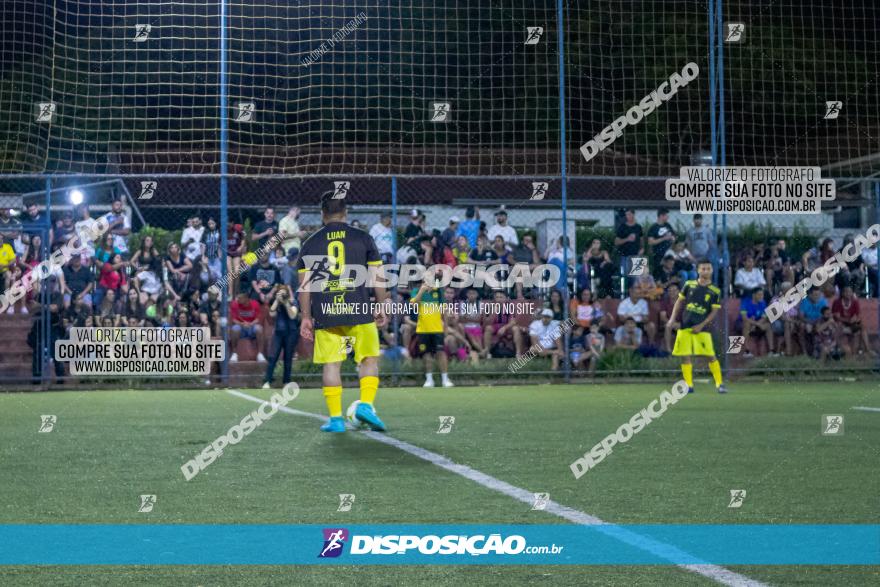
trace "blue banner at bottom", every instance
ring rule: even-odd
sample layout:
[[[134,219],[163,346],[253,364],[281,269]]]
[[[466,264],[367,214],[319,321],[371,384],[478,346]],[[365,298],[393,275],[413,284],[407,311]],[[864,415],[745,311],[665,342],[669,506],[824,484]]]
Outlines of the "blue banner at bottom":
[[[725,565],[880,565],[880,525],[344,525],[332,526],[310,525],[0,525],[0,565],[175,565],[430,564],[545,565],[550,564],[623,565],[716,564]]]

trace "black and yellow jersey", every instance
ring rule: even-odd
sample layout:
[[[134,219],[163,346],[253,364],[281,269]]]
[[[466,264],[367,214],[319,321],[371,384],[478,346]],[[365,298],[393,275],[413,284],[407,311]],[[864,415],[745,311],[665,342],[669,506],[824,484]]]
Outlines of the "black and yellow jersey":
[[[373,238],[366,232],[341,222],[331,222],[313,234],[303,243],[297,265],[301,288],[311,291],[310,309],[315,328],[320,329],[369,323],[375,321],[372,312],[368,311],[370,302],[370,290],[364,283],[356,285],[355,277],[360,274],[362,282],[366,276],[368,266],[381,266],[382,262]],[[302,276],[308,271],[308,282],[304,282]],[[360,269],[346,271],[346,267]]]
[[[712,284],[705,285],[701,285],[698,280],[691,280],[686,282],[678,297],[685,300],[685,306],[680,328],[691,328],[704,321],[713,308],[720,308],[721,290]]]

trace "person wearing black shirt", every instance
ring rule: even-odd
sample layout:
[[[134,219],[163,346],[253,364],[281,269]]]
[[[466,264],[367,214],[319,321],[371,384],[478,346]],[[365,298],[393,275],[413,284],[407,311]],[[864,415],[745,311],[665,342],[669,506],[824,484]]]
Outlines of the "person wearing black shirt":
[[[266,207],[264,211],[264,220],[256,223],[253,230],[251,240],[259,241],[259,246],[264,247],[270,238],[278,233],[278,223],[274,218],[274,209],[271,207]]]
[[[56,293],[49,296],[49,341],[45,340],[43,313],[39,308],[32,308],[35,319],[27,338],[27,344],[33,349],[32,360],[32,380],[34,384],[39,384],[42,377],[42,370],[43,366],[42,357],[44,349],[48,349],[49,357],[54,359],[55,341],[64,337],[64,332],[61,307],[63,301],[60,294]],[[64,383],[61,379],[65,376],[64,363],[60,361],[54,360],[54,371],[59,383]],[[35,300],[40,298],[39,291],[37,287]],[[39,306],[38,302],[33,302],[34,306]]]
[[[614,243],[618,250],[620,257],[621,271],[621,275],[628,277],[632,261],[629,258],[636,256],[641,256],[644,251],[643,242],[643,230],[640,224],[636,223],[635,218],[635,211],[632,209],[627,209],[625,213],[625,222],[618,226]],[[630,285],[634,278],[627,279],[627,284]]]
[[[676,233],[669,223],[667,210],[659,210],[657,213],[657,222],[649,228],[647,235],[648,244],[652,247],[653,259],[652,264],[655,268],[659,266],[663,257],[675,241],[676,237]]]
[[[275,367],[279,358],[283,352],[283,366],[282,385],[285,385],[291,381],[291,376],[293,357],[299,338],[299,332],[298,309],[290,296],[289,290],[285,287],[280,287],[275,292],[274,299],[269,308],[269,316],[275,319],[275,325],[273,337],[270,347],[270,353],[263,388],[270,389],[274,374]]]
[[[74,255],[68,264],[63,267],[63,273],[66,290],[64,297],[64,306],[76,305],[76,302],[81,301],[87,306],[91,306],[92,302],[91,293],[95,286],[94,276],[88,267],[82,266],[81,255]]]
[[[260,258],[259,263],[250,269],[248,277],[251,288],[251,297],[263,304],[269,302],[273,294],[273,290],[282,284],[281,274],[277,267],[270,263],[269,255],[265,255]]]

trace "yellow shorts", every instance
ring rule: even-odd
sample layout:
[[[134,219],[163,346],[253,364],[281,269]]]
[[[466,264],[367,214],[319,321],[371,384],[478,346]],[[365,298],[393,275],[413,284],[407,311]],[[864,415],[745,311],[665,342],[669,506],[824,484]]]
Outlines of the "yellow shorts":
[[[354,351],[354,361],[359,364],[365,357],[376,357],[380,355],[379,335],[375,322],[351,326],[341,326],[315,330],[315,341],[313,355],[313,362],[319,364],[341,362],[345,360],[350,352]]]
[[[703,331],[695,334],[689,327],[688,329],[680,329],[677,334],[672,354],[675,356],[690,356],[694,355],[715,357],[715,354],[712,336],[710,332]]]

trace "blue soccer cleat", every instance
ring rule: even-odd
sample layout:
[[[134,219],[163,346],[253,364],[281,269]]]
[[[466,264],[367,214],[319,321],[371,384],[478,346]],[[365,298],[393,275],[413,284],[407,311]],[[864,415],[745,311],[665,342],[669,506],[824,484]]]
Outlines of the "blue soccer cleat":
[[[723,384],[717,387],[717,391],[719,394],[723,394],[727,393],[727,389],[725,385]]]
[[[343,417],[331,417],[327,423],[321,426],[321,431],[328,432],[338,433],[342,433],[346,431],[346,428]]]
[[[386,431],[386,426],[376,414],[371,404],[364,403],[360,403],[357,408],[355,415],[356,419],[366,424],[374,431]]]
[[[688,394],[693,394],[695,391],[693,387],[688,387]]]

